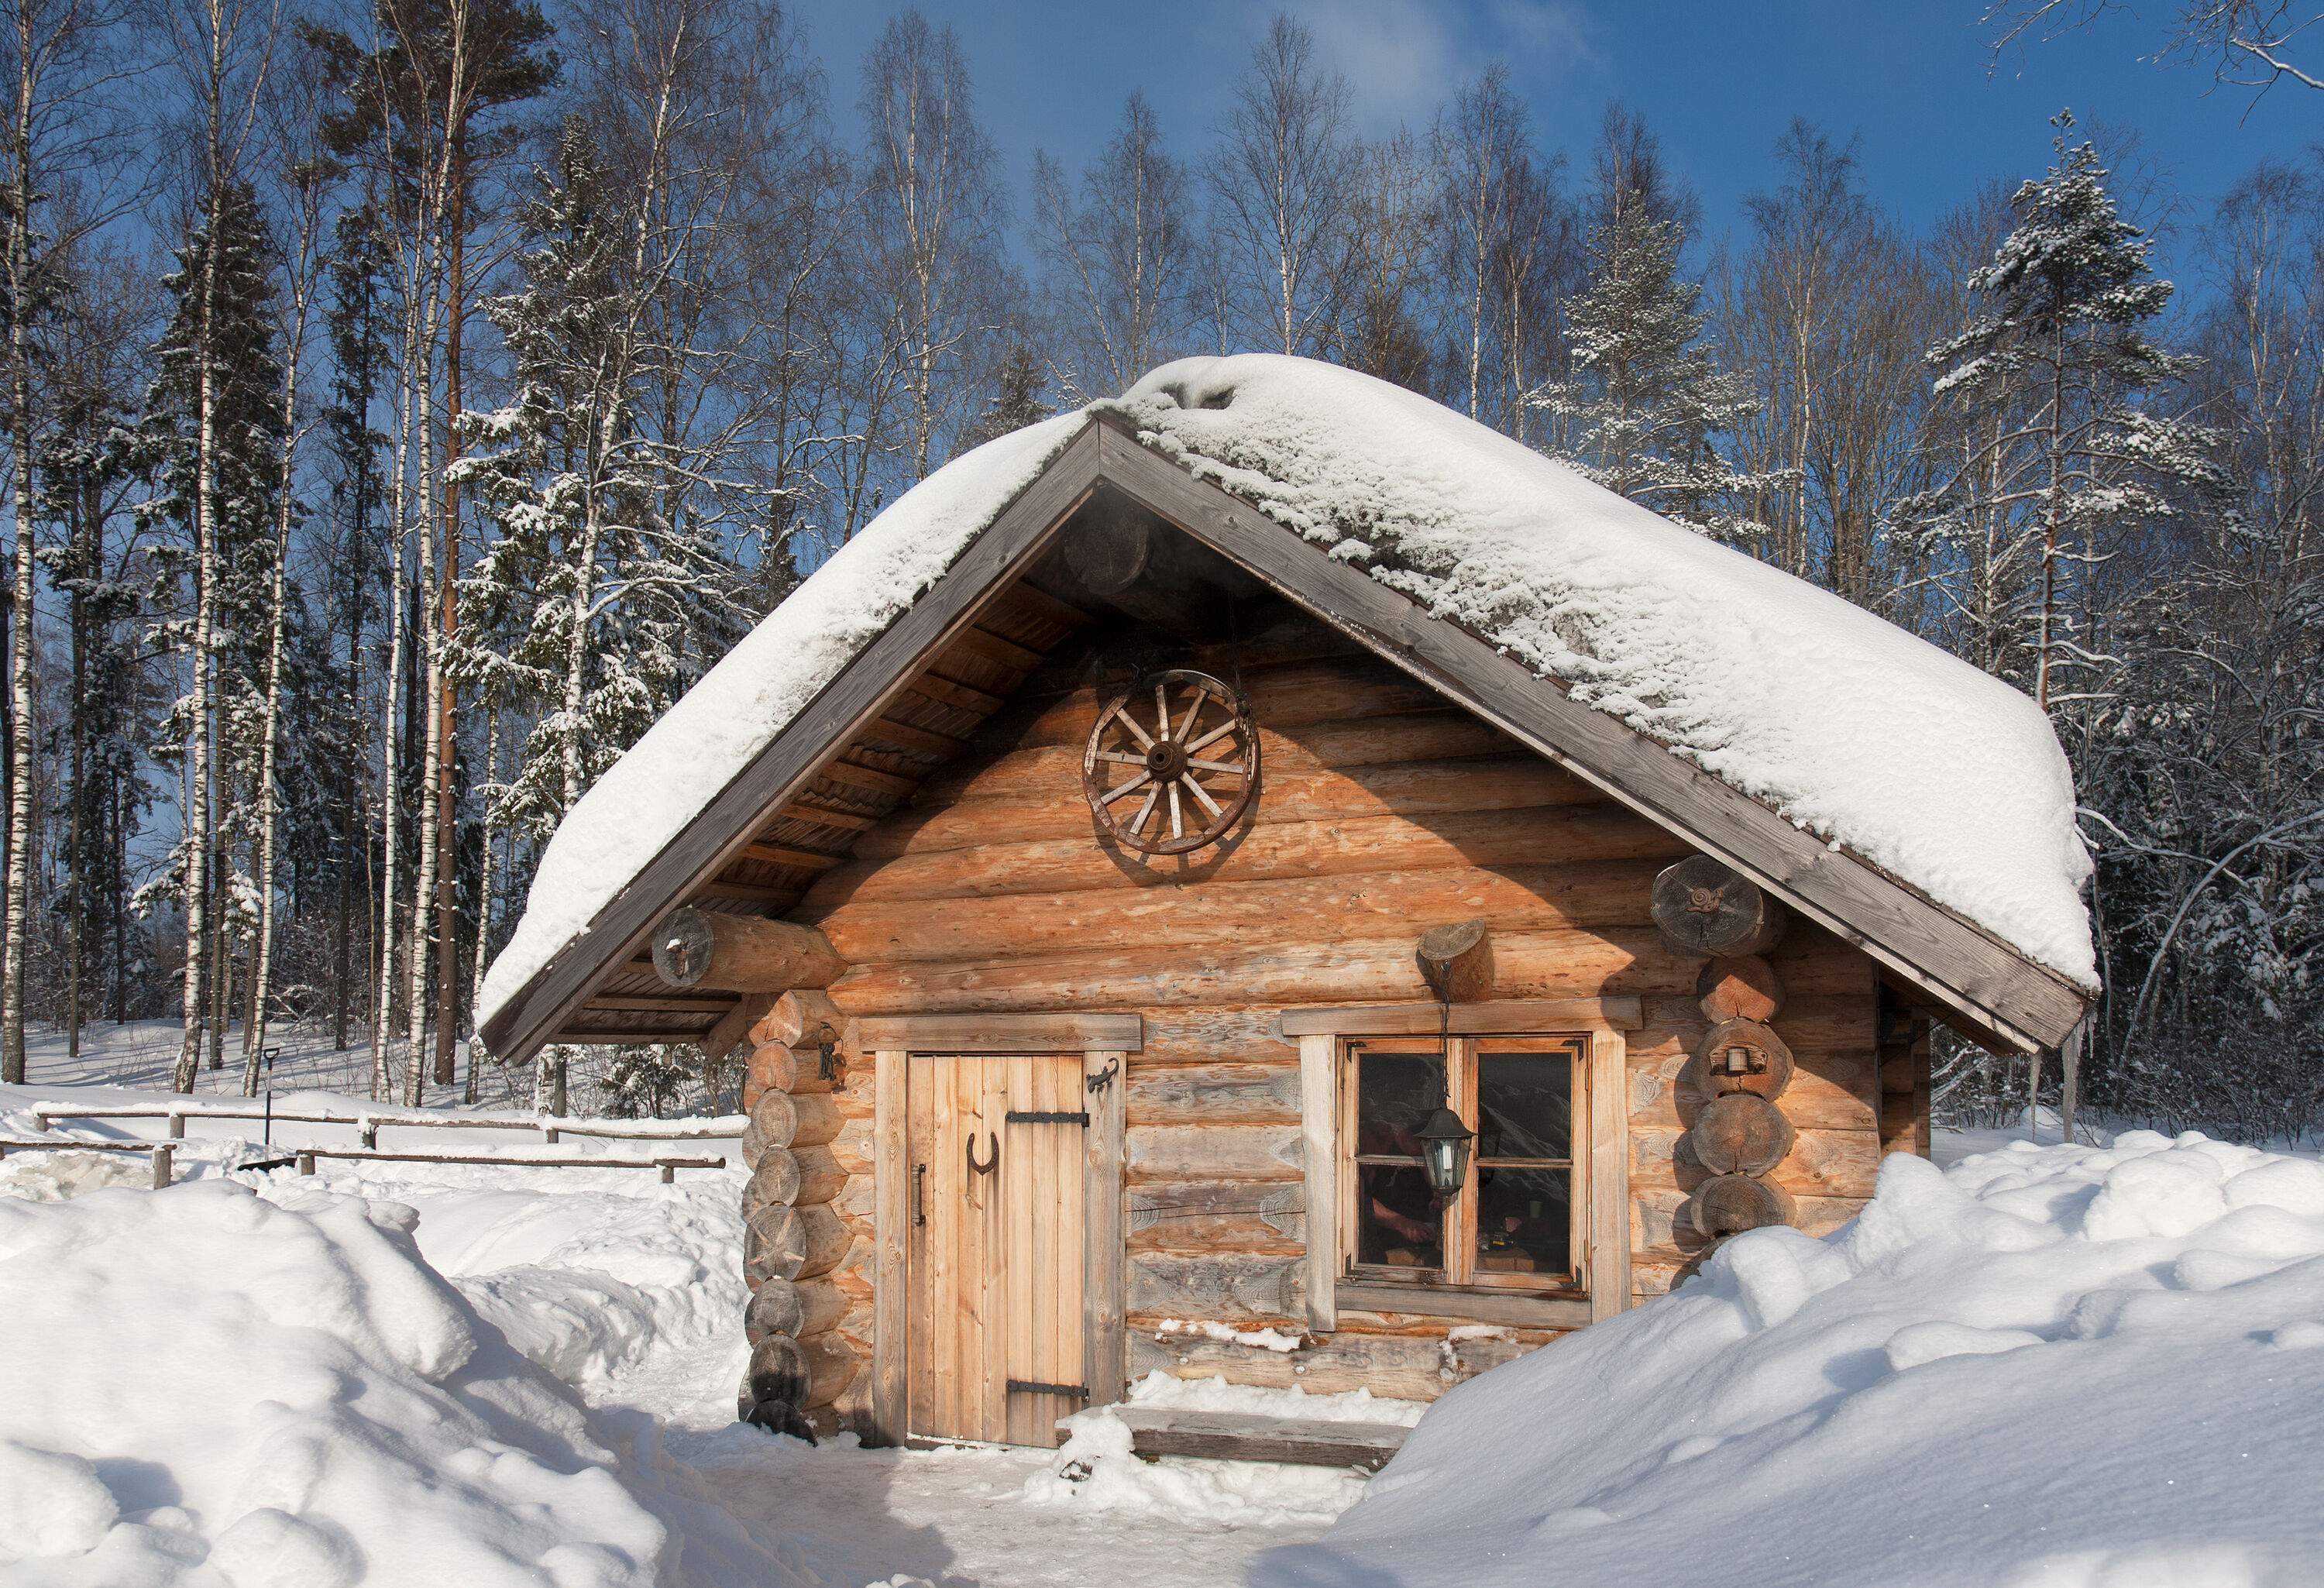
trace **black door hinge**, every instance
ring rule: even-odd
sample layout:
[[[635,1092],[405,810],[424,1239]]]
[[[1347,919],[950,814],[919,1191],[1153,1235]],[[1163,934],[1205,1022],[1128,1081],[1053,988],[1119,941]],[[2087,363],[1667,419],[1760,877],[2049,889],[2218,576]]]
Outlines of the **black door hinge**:
[[[1077,1384],[1065,1384],[1010,1379],[1006,1381],[1007,1392],[1013,1394],[1019,1393],[1064,1396],[1084,1401],[1091,1398],[1087,1387]]]

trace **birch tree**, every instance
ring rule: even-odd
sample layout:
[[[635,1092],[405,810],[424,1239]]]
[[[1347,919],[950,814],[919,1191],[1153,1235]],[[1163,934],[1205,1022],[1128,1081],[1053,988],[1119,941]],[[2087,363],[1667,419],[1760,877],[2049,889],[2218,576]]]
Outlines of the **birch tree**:
[[[1117,130],[1074,189],[1060,165],[1037,153],[1032,180],[1050,296],[1059,304],[1060,383],[1068,396],[1081,402],[1122,392],[1151,368],[1177,354],[1194,319],[1194,221],[1185,169],[1165,151],[1153,111],[1141,94],[1130,95]]]
[[[0,1082],[21,1085],[25,1079],[24,1029],[32,884],[36,580],[37,549],[33,502],[41,420],[35,402],[35,367],[46,310],[56,296],[52,263],[97,216],[85,214],[76,226],[59,225],[59,187],[77,178],[103,177],[116,145],[110,96],[124,72],[124,18],[107,0],[8,0],[0,9],[0,71],[5,71],[6,123],[0,134],[0,183],[5,183],[5,274],[13,541],[9,561],[7,659],[9,679],[6,817],[0,840]]]
[[[1314,34],[1286,14],[1277,14],[1236,84],[1209,173],[1221,251],[1227,260],[1228,304],[1234,328],[1253,344],[1291,355],[1310,353],[1325,338],[1337,312],[1335,262],[1347,224],[1355,149],[1347,120],[1352,92],[1343,78],[1325,72],[1316,61]]]

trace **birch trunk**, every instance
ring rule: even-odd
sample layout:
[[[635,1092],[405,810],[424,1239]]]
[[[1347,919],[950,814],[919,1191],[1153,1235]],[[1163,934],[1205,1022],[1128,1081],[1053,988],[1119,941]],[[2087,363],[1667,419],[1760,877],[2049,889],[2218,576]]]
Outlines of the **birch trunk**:
[[[29,335],[22,314],[10,315],[10,386],[15,490],[13,620],[8,635],[12,681],[6,853],[5,944],[0,948],[0,1081],[17,1085],[25,1083],[24,997],[31,872],[32,648],[35,552],[30,486],[33,473]],[[32,216],[36,197],[31,167],[36,56],[29,9],[21,3],[16,8],[18,78],[14,136],[14,208],[20,221]],[[26,303],[30,272],[28,226],[21,223],[10,228],[8,271],[11,303]]]

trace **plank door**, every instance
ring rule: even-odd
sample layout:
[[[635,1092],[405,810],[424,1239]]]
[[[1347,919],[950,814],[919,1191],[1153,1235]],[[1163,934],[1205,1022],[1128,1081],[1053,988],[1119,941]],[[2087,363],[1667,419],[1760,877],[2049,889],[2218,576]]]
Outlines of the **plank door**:
[[[913,1056],[908,1062],[908,1433],[914,1436],[1055,1446],[1059,1441],[1056,1420],[1083,1408],[1084,1142],[1085,1129],[1079,1056]]]

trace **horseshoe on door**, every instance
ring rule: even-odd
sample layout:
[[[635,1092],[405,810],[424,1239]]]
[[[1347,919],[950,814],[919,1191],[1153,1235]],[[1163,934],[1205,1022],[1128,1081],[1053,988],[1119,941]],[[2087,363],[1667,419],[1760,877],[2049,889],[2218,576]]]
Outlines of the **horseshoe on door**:
[[[986,1161],[979,1164],[974,1149],[973,1131],[970,1131],[966,1139],[966,1153],[968,1167],[973,1174],[982,1175],[993,1173],[997,1168],[999,1155],[997,1133],[988,1131],[989,1144],[989,1154]]]

